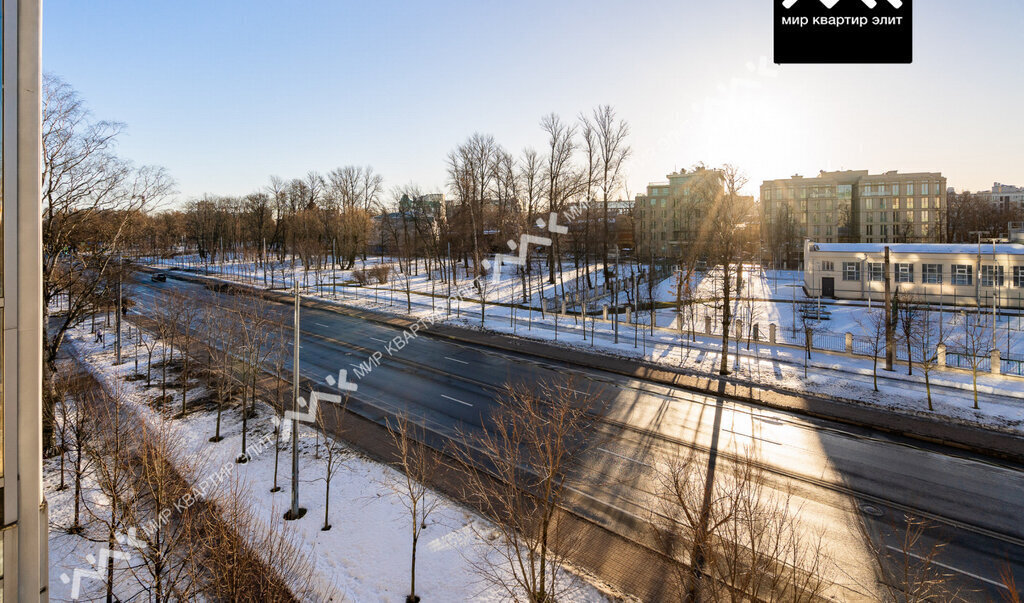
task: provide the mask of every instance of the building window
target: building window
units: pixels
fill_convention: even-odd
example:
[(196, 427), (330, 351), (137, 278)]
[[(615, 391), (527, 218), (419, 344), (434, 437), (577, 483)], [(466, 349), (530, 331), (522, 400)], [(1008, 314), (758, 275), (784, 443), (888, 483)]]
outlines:
[(928, 195), (929, 193), (929, 183), (927, 182), (923, 182), (922, 185), (920, 194), (924, 195)]
[(896, 283), (914, 283), (913, 272), (913, 265), (909, 263), (896, 263)]
[(666, 201), (668, 201), (664, 198), (662, 198), (661, 201), (661, 207), (664, 208), (666, 207)]
[(865, 199), (865, 209), (870, 210), (873, 208), (873, 200), (871, 199)]
[(914, 187), (913, 183), (907, 183), (906, 188), (906, 194), (909, 195), (913, 195), (914, 193)]
[(860, 262), (843, 262), (843, 281), (861, 281)]
[(869, 263), (868, 266), (869, 273), (868, 280), (872, 282), (879, 282), (884, 280), (884, 263)]
[(972, 266), (968, 265), (951, 265), (951, 283), (954, 285), (972, 285), (973, 283)]
[(981, 286), (986, 287), (1004, 286), (1004, 270), (1002, 265), (983, 265), (981, 269)]
[(928, 222), (929, 220), (929, 214), (928, 210), (923, 210), (919, 213), (921, 213), (921, 221), (924, 222)]
[(1013, 266), (1013, 283), (1014, 287), (1024, 287), (1024, 266)]
[(923, 264), (922, 267), (923, 282), (927, 284), (942, 284), (943, 280), (942, 276), (943, 272), (943, 268), (941, 264)]
[(834, 262), (830, 261), (821, 261), (820, 267), (823, 272), (834, 272)]
[(866, 230), (865, 234), (868, 236), (872, 236), (874, 234), (873, 231), (873, 225), (869, 224), (870, 225), (866, 225)]

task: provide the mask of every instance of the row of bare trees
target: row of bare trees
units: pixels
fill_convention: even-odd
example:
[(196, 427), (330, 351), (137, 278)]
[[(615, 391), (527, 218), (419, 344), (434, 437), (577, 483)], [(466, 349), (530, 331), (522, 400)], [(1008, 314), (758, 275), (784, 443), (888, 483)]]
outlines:
[(207, 477), (216, 470), (199, 457), (181, 452), (179, 434), (166, 426), (150, 427), (127, 402), (116, 383), (106, 389), (71, 365), (58, 373), (55, 425), (61, 459), (58, 491), (73, 487), (73, 513), (68, 524), (59, 527), (95, 542), (97, 547), (128, 554), (124, 560), (107, 557), (101, 596), (108, 601), (144, 599), (167, 602), (209, 597), (220, 600), (256, 601), (261, 600), (284, 601), (300, 595), (310, 585), (310, 564), (287, 536), (260, 523), (248, 509), (247, 494), (230, 478), (211, 488)]

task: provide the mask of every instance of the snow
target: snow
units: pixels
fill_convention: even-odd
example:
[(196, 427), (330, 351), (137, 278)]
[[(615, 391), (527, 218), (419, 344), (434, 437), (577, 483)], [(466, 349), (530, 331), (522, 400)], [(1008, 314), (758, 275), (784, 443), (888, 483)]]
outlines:
[[(976, 255), (979, 248), (977, 244), (902, 243), (882, 244), (832, 243), (816, 243), (812, 241), (810, 244), (815, 251), (836, 253), (880, 253), (884, 252), (885, 247), (889, 247), (891, 253), (924, 255), (933, 254), (969, 254)], [(994, 245), (995, 253), (1006, 255), (1024, 255), (1024, 245), (1012, 243), (998, 243)], [(992, 243), (984, 243), (981, 247), (983, 255), (991, 255), (993, 248)]]
[[(242, 496), (256, 518), (295, 541), (313, 568), (315, 600), (396, 601), (407, 595), (411, 538), (408, 514), (397, 495), (389, 486), (397, 475), (395, 470), (342, 447), (346, 458), (331, 480), (330, 531), (322, 531), (324, 516), (325, 458), (315, 458), (317, 435), (308, 425), (300, 427), (300, 504), (309, 511), (301, 520), (285, 522), (282, 517), (290, 502), (289, 430), (283, 431), (278, 493), (270, 493), (274, 470), (272, 409), (262, 403), (257, 406), (257, 418), (249, 420), (250, 463), (233, 463), (240, 451), (241, 422), (236, 409), (225, 410), (222, 426), (223, 441), (208, 442), (215, 429), (216, 411), (194, 411), (182, 419), (172, 419), (153, 410), (146, 402), (152, 397), (142, 380), (117, 385), (127, 401), (150, 424), (173, 430), (184, 454), (203, 461), (192, 478), (197, 484), (224, 467), (230, 468), (230, 481), (248, 494)], [(440, 501), (420, 539), (417, 558), (417, 592), (426, 600), (463, 601), (499, 601), (507, 598), (487, 587), (473, 570), (490, 548), (479, 536), (495, 533), (488, 523), (470, 511), (435, 493)], [(108, 388), (135, 370), (132, 361), (114, 367), (112, 350), (95, 342), (84, 325), (69, 332), (68, 346)], [(91, 547), (55, 531), (51, 536), (51, 576), (85, 564), (83, 557)], [(597, 587), (566, 571), (566, 575), (576, 586), (569, 601), (603, 601), (608, 599)], [(48, 492), (53, 520), (63, 522), (70, 504), (66, 493)], [(51, 599), (69, 598), (68, 591), (55, 589)], [(256, 442), (261, 440), (270, 442), (261, 452)], [(53, 481), (53, 467), (48, 464), (48, 483)], [(197, 385), (189, 395), (194, 400), (201, 387)], [(145, 373), (145, 357), (141, 357), (139, 371)], [(166, 407), (176, 408), (173, 399)]]

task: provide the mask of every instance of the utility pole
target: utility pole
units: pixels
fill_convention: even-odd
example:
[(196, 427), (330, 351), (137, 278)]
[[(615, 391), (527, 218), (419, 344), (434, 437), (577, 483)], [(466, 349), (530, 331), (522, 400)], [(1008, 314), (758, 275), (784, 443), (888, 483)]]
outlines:
[(890, 274), (890, 250), (889, 246), (885, 246), (884, 251), (884, 283), (885, 305), (884, 311), (885, 329), (885, 370), (889, 371), (893, 371), (894, 349), (894, 318), (892, 314), (892, 304)]
[(292, 438), (292, 468), (291, 491), (291, 508), (285, 519), (297, 519), (301, 517), (299, 505), (299, 474), (298, 451), (299, 424), (297, 419), (299, 411), (300, 352), (300, 300), (298, 274), (298, 268), (296, 267), (293, 274), (294, 286), (294, 317), (293, 330), (294, 334), (293, 353), (293, 401)]
[(978, 235), (978, 246), (975, 276), (975, 290), (976, 305), (980, 313), (981, 303), (980, 289), (981, 271), (981, 251), (982, 235), (989, 234), (989, 231), (970, 231), (968, 235)]

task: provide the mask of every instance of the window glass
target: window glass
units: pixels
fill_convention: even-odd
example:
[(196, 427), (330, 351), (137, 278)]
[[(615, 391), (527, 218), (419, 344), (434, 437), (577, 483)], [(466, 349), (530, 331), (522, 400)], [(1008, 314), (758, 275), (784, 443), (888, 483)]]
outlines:
[(884, 281), (884, 263), (868, 263), (868, 280), (874, 282)]
[(901, 283), (914, 283), (913, 274), (913, 265), (909, 263), (896, 263), (896, 282)]
[(942, 284), (942, 264), (922, 264), (922, 278), (924, 283), (931, 284)]
[(951, 265), (951, 283), (954, 285), (972, 285), (973, 281), (972, 266), (968, 265)]
[(860, 266), (860, 262), (843, 262), (843, 281), (861, 281)]

